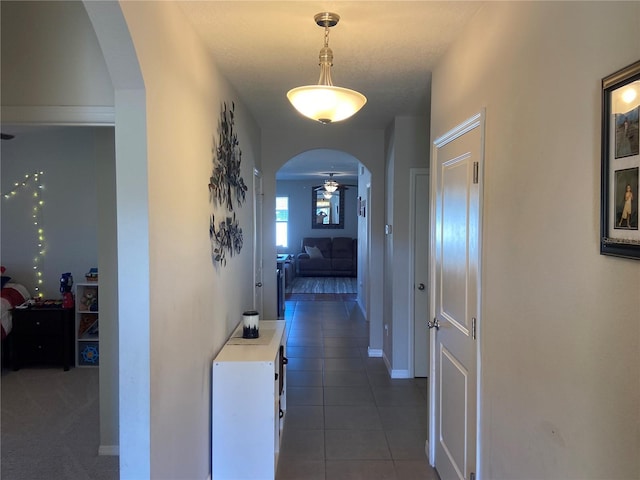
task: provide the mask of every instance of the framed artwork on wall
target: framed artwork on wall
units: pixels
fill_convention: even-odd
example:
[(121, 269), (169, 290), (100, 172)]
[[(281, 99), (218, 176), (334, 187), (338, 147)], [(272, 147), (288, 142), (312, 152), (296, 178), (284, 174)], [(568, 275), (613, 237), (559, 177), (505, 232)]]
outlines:
[(640, 169), (640, 60), (602, 79), (602, 140), (601, 149), (601, 254), (636, 259), (640, 259), (640, 238), (638, 204), (639, 197)]

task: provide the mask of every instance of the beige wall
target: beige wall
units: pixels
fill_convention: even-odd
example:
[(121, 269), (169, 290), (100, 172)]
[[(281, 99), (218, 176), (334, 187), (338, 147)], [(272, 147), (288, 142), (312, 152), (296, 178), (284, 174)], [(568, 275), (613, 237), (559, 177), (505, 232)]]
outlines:
[(55, 2), (47, 1), (26, 2), (14, 1), (1, 1), (0, 6), (2, 17), (11, 21), (2, 21), (1, 38), (2, 85), (2, 106), (110, 106), (114, 104), (113, 89), (99, 46), (83, 5), (80, 1)]
[[(384, 356), (393, 378), (408, 378), (413, 374), (410, 344), (413, 340), (409, 336), (413, 329), (413, 318), (409, 317), (412, 310), (410, 303), (413, 281), (407, 273), (411, 271), (409, 263), (412, 259), (411, 244), (411, 224), (410, 169), (416, 167), (429, 167), (429, 130), (427, 118), (400, 116), (394, 120), (392, 127), (388, 129), (387, 161), (386, 172), (386, 218), (385, 223), (391, 225), (393, 233), (385, 235), (385, 319), (383, 327), (384, 343)], [(429, 198), (424, 198), (422, 204), (427, 208)]]
[[(214, 213), (218, 222), (228, 213), (222, 208), (213, 208), (209, 200), (208, 185), (212, 170), (212, 141), (218, 141), (218, 126), (222, 102), (236, 102), (235, 128), (242, 153), (242, 175), (246, 184), (250, 185), (259, 150), (259, 136), (254, 121), (239, 101), (236, 94), (218, 72), (210, 55), (188, 24), (176, 4), (168, 2), (123, 2), (121, 6), (134, 43), (146, 86), (147, 123), (149, 223), (150, 331), (151, 478), (208, 478), (210, 463), (210, 390), (211, 362), (241, 318), (241, 312), (253, 306), (252, 274), (253, 270), (253, 197), (250, 192), (243, 207), (234, 209), (243, 231), (244, 244), (241, 254), (228, 258), (227, 267), (214, 267), (211, 258), (211, 246), (208, 233), (210, 215)], [(121, 372), (126, 373), (126, 365), (121, 364)]]
[(486, 106), (486, 130), (483, 227), (481, 346), (482, 477), (508, 479), (609, 478), (638, 478), (640, 458), (640, 262), (599, 255), (600, 152), (600, 79), (640, 58), (640, 2), (590, 2), (496, 2), (485, 5), (434, 72), (432, 98), (432, 139), (439, 136)]

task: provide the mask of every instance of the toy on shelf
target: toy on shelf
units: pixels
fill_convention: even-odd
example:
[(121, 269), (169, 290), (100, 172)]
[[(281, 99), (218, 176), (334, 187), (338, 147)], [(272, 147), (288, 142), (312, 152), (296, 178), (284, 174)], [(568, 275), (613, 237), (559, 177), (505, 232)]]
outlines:
[(97, 282), (98, 280), (98, 267), (94, 267), (89, 269), (91, 270), (85, 274), (86, 281), (89, 282)]
[(98, 312), (98, 302), (97, 293), (94, 291), (85, 289), (84, 293), (80, 299), (80, 303), (85, 311)]
[(89, 314), (83, 314), (80, 319), (78, 330), (78, 338), (85, 339), (94, 339), (98, 338), (99, 330), (99, 325), (97, 317), (93, 315)]
[(74, 307), (74, 302), (72, 290), (73, 282), (73, 278), (71, 272), (66, 272), (61, 275), (60, 282), (60, 291), (62, 294), (62, 308), (69, 309)]

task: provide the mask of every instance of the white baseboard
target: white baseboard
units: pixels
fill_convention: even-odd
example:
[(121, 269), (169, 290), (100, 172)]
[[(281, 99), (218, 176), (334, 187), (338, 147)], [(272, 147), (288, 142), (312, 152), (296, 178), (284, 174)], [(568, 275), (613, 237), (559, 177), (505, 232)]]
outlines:
[(98, 455), (101, 456), (119, 456), (119, 445), (101, 445), (99, 446)]
[(370, 347), (368, 347), (368, 356), (372, 358), (378, 358), (383, 356), (383, 352), (382, 349), (373, 349)]
[(405, 370), (391, 370), (390, 374), (391, 378), (398, 379), (405, 379), (412, 378), (410, 374), (409, 370), (403, 369)]
[(392, 372), (391, 364), (384, 351), (383, 354), (383, 359), (388, 372), (391, 377), (391, 370)]
[(402, 370), (396, 370), (392, 369), (391, 364), (389, 360), (384, 352), (382, 352), (382, 356), (384, 360), (387, 370), (391, 378), (400, 379), (404, 379), (411, 378), (410, 371), (406, 369)]

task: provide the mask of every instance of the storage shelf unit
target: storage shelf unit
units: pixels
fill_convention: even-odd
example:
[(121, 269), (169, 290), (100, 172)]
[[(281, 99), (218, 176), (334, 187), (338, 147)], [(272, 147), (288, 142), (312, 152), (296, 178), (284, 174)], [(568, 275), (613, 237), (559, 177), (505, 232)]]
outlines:
[(232, 479), (237, 480), (274, 479), (275, 475), (286, 408), (286, 344), (285, 321), (259, 321), (260, 338), (256, 339), (242, 339), (242, 321), (238, 326), (213, 362), (212, 369), (212, 477), (217, 480)]
[(75, 336), (76, 366), (80, 367), (85, 366), (99, 366), (99, 320), (98, 297), (98, 282), (76, 283), (75, 306)]

